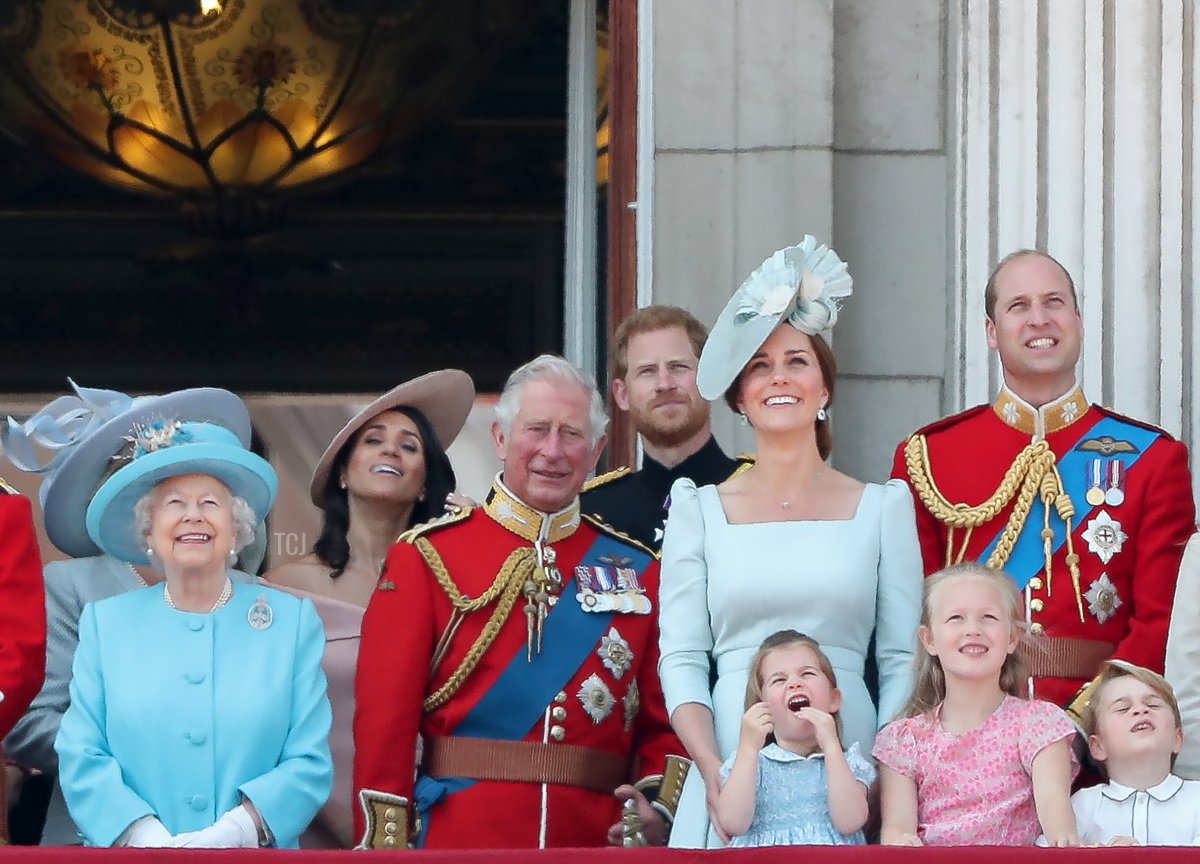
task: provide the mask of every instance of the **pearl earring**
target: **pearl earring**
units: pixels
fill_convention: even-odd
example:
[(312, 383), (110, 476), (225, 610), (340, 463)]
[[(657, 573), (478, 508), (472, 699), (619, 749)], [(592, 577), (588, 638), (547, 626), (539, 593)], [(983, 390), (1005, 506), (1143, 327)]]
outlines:
[(343, 490), (347, 490), (347, 484), (345, 480), (346, 479), (342, 479), (339, 484), (339, 488)]

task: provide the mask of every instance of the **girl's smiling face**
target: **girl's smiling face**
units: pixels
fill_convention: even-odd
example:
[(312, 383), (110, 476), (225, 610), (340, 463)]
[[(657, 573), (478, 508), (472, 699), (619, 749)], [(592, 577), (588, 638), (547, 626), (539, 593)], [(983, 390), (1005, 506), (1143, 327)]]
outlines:
[(1020, 634), (1012, 626), (1009, 604), (997, 586), (979, 577), (963, 576), (945, 581), (936, 587), (929, 599), (929, 625), (920, 627), (918, 632), (923, 647), (929, 654), (938, 658), (947, 677), (975, 678), (991, 676), (998, 677), (1007, 656), (1016, 650)]
[(814, 735), (811, 723), (797, 716), (797, 711), (809, 707), (831, 714), (840, 710), (841, 694), (823, 670), (821, 659), (811, 646), (804, 644), (793, 644), (771, 649), (762, 660), (760, 677), (762, 701), (766, 703), (777, 736), (789, 739), (805, 739)]

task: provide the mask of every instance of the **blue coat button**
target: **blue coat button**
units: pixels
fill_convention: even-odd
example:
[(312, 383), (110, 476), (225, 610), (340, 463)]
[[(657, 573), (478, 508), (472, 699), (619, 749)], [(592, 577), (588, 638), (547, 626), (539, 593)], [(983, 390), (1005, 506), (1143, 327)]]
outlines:
[(199, 684), (205, 681), (206, 677), (205, 673), (200, 671), (195, 671), (189, 672), (185, 676), (188, 683), (195, 684)]
[(192, 808), (197, 811), (202, 811), (207, 808), (208, 803), (207, 798), (202, 795), (193, 795), (189, 802)]
[(190, 630), (198, 632), (204, 629), (205, 624), (202, 619), (193, 617), (188, 620), (188, 626)]
[(207, 739), (206, 733), (200, 730), (194, 730), (186, 733), (186, 738), (194, 745), (203, 745)]

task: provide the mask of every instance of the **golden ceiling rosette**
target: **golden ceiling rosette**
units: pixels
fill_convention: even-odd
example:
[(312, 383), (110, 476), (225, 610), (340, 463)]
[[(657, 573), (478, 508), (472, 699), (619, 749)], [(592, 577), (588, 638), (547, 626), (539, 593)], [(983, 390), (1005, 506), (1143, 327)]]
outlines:
[(446, 112), (483, 75), (521, 23), (520, 0), (56, 0), (5, 0), (0, 6), (0, 124), (78, 170), (130, 191), (180, 197), (212, 232), (228, 235), (260, 231), (279, 201), (352, 170), (387, 143), (405, 137)]

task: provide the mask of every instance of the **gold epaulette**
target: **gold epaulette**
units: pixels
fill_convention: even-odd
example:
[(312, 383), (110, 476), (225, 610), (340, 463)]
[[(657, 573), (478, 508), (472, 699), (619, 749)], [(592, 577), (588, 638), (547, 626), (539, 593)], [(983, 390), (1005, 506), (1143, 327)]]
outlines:
[(585, 482), (581, 491), (586, 492), (632, 473), (632, 469), (627, 466), (622, 466), (595, 477)]
[(20, 493), (13, 487), (0, 478), (0, 494), (4, 494), (19, 495)]
[(397, 538), (397, 542), (413, 543), (417, 538), (431, 532), (465, 520), (470, 516), (474, 508), (468, 506), (456, 507), (454, 511), (449, 511), (440, 516), (410, 528), (404, 532)]
[(725, 479), (731, 479), (744, 473), (754, 467), (756, 460), (756, 454), (744, 453), (739, 453), (735, 458), (739, 463), (732, 473)]
[(582, 518), (602, 533), (620, 540), (657, 560), (661, 556), (640, 541), (617, 529), (604, 521), (597, 515), (581, 513)]

